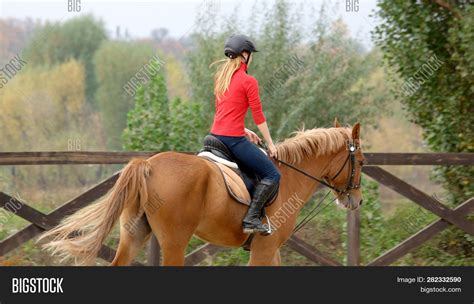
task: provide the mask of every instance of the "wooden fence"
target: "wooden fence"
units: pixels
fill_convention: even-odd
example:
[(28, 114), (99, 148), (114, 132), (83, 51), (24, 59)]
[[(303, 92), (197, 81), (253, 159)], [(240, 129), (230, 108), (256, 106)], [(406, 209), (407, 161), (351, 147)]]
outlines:
[[(440, 218), (375, 259), (365, 265), (389, 265), (416, 248), (440, 232), (452, 225), (457, 227), (467, 233), (474, 235), (474, 224), (467, 218), (470, 213), (474, 212), (474, 197), (451, 209), (434, 198), (402, 180), (380, 167), (382, 165), (474, 165), (474, 154), (466, 153), (364, 153), (369, 163), (363, 169), (364, 173), (427, 210), (436, 215)], [(28, 221), (29, 225), (5, 239), (0, 241), (0, 257), (58, 224), (62, 218), (91, 203), (106, 194), (113, 186), (120, 173), (116, 173), (48, 214), (42, 213), (25, 202), (20, 201), (4, 192), (0, 192), (0, 207)], [(0, 152), (0, 166), (11, 165), (86, 164), (125, 164), (133, 157), (150, 157), (157, 152)], [(347, 212), (348, 245), (347, 256), (347, 265), (360, 265), (360, 210)], [(308, 259), (320, 265), (340, 266), (343, 264), (294, 235), (287, 241), (286, 246), (299, 253)], [(186, 265), (194, 265), (198, 264), (208, 257), (227, 248), (206, 244), (186, 256)], [(148, 265), (159, 265), (160, 257), (160, 250), (156, 239), (152, 238), (149, 246), (148, 259)], [(112, 248), (103, 245), (99, 256), (108, 262), (113, 259), (115, 252)]]

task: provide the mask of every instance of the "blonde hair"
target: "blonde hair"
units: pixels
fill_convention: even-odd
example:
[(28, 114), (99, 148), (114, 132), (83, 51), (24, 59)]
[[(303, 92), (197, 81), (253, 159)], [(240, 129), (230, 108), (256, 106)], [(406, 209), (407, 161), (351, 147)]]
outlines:
[(218, 101), (222, 97), (229, 86), (233, 75), (239, 68), (241, 64), (241, 56), (237, 56), (236, 58), (228, 59), (224, 59), (213, 62), (210, 66), (213, 66), (214, 64), (221, 63), (218, 68), (214, 76), (214, 93)]

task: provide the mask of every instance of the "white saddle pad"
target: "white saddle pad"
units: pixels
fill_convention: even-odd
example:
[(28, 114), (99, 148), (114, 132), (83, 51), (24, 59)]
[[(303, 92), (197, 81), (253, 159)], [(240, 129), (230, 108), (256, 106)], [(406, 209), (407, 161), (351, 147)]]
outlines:
[(234, 162), (229, 161), (223, 158), (219, 157), (212, 153), (208, 151), (204, 151), (197, 154), (197, 156), (210, 158), (211, 159), (218, 163), (220, 163), (231, 168), (238, 169), (238, 165)]
[[(204, 151), (197, 154), (197, 156), (206, 157), (212, 159), (218, 163), (224, 164), (225, 165), (231, 168), (238, 169), (238, 165), (234, 162), (229, 161), (223, 158), (219, 157), (212, 153), (208, 151)], [(263, 149), (259, 147), (258, 147), (264, 154), (268, 156), (268, 153)]]

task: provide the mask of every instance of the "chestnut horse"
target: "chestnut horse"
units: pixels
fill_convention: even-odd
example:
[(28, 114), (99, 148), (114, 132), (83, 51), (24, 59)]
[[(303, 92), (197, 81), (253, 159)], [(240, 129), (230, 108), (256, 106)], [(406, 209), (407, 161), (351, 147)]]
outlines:
[[(133, 159), (122, 171), (118, 180), (106, 198), (85, 208), (66, 218), (56, 227), (44, 234), (41, 238), (54, 237), (45, 246), (65, 258), (74, 258), (77, 264), (90, 264), (94, 261), (103, 242), (116, 222), (120, 218), (120, 241), (112, 266), (129, 265), (152, 233), (157, 237), (163, 253), (163, 265), (184, 265), (186, 247), (193, 235), (208, 242), (222, 246), (241, 247), (249, 236), (242, 231), (242, 220), (248, 207), (234, 201), (228, 193), (222, 177), (215, 164), (194, 155), (172, 152), (164, 152), (147, 159)], [(336, 120), (334, 128), (322, 128), (299, 131), (292, 137), (277, 145), (278, 158), (313, 176), (324, 180), (336, 189), (345, 189), (352, 174), (348, 161), (347, 142), (353, 143), (357, 148), (354, 153), (352, 177), (356, 183), (360, 181), (362, 163), (364, 159), (359, 142), (360, 123), (351, 128), (341, 127)], [(277, 199), (265, 210), (276, 231), (270, 236), (255, 235), (251, 244), (249, 265), (280, 265), (280, 254), (279, 249), (292, 234), (299, 211), (321, 184), (286, 165), (280, 164), (281, 180)], [(358, 208), (362, 200), (360, 187), (352, 187), (343, 193), (333, 190), (339, 205), (351, 209)]]

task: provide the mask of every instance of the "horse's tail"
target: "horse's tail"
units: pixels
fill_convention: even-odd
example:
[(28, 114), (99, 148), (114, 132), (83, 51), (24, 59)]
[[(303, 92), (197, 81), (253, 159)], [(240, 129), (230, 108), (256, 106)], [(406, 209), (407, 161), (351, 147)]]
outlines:
[(64, 258), (62, 259), (74, 258), (77, 264), (91, 264), (97, 256), (103, 242), (120, 216), (126, 205), (139, 203), (142, 209), (148, 198), (146, 179), (149, 175), (151, 171), (151, 165), (147, 160), (141, 159), (133, 159), (122, 171), (116, 183), (107, 197), (103, 200), (80, 210), (65, 219), (56, 227), (42, 235), (40, 239), (48, 237), (54, 237), (51, 241), (43, 246)]

